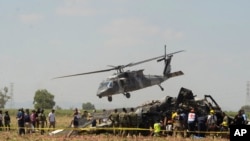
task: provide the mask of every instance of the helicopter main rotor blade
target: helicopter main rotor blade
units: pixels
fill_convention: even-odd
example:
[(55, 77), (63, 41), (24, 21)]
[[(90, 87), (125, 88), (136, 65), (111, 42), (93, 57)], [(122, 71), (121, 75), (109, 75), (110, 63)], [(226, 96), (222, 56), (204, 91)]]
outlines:
[(125, 67), (129, 67), (134, 66), (139, 64), (144, 63), (155, 60), (161, 58), (165, 57), (166, 56), (170, 56), (177, 53), (183, 52), (185, 50), (182, 50), (178, 51), (164, 55), (152, 58), (148, 59), (138, 62), (134, 63), (130, 63), (124, 66)]
[(115, 66), (109, 65), (107, 66), (112, 67), (111, 69), (107, 69), (95, 71), (83, 73), (76, 74), (63, 76), (52, 78), (55, 79), (69, 77), (77, 76), (81, 75), (85, 75), (89, 74), (98, 73), (105, 72), (113, 70), (118, 70), (119, 72), (123, 72), (123, 68), (128, 67), (134, 66), (139, 64), (144, 63), (158, 59), (163, 60), (159, 58), (163, 58), (163, 59), (167, 57), (165, 56), (170, 56), (177, 53), (182, 52), (185, 50), (181, 50), (179, 51), (178, 51), (171, 53), (156, 57), (148, 59), (134, 63), (130, 63), (126, 65), (121, 65)]
[(52, 78), (55, 79), (68, 77), (72, 77), (75, 76), (84, 75), (96, 73), (104, 72), (114, 70), (116, 70), (116, 68), (113, 68), (109, 69), (101, 70), (89, 72), (76, 74), (63, 76)]

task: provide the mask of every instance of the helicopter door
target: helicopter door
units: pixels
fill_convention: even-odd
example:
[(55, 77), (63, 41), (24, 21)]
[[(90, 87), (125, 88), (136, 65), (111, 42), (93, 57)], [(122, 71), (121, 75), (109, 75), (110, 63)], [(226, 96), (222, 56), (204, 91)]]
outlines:
[(120, 83), (122, 87), (124, 87), (126, 83), (126, 79), (120, 79)]
[(120, 85), (124, 92), (126, 92), (128, 89), (128, 80), (126, 79), (120, 79)]

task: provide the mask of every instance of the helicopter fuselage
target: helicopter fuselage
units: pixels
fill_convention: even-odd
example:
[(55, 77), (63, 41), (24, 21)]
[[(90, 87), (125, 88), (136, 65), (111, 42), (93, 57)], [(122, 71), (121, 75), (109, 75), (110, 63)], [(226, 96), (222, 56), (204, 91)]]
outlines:
[(160, 84), (164, 81), (168, 79), (166, 76), (154, 75), (145, 75), (143, 74), (143, 70), (139, 70), (137, 71), (129, 71), (118, 74), (116, 74), (108, 78), (102, 82), (101, 82), (97, 92), (97, 96), (101, 97), (115, 95), (115, 94), (126, 93), (137, 90), (147, 87)]

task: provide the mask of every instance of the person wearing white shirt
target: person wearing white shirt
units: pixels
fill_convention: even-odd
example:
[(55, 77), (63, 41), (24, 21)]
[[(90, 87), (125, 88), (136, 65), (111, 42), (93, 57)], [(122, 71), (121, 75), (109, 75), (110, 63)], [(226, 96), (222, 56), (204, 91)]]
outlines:
[(49, 124), (49, 128), (53, 127), (54, 130), (55, 128), (56, 119), (55, 116), (55, 111), (53, 108), (50, 113), (48, 115)]

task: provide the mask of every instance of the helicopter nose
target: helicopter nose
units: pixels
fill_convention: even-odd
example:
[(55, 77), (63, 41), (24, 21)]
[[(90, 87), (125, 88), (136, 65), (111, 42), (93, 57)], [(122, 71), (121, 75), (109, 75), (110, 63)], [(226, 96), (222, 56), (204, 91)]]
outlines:
[(108, 89), (101, 89), (103, 90), (98, 90), (97, 95), (99, 97), (107, 96), (111, 94), (108, 92)]

